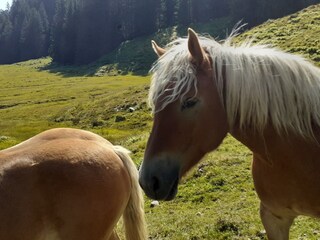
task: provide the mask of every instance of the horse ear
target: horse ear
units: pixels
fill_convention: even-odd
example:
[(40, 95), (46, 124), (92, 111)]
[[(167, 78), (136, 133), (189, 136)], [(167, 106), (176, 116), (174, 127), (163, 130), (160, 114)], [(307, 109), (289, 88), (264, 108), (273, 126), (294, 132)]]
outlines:
[(160, 57), (166, 52), (165, 49), (162, 48), (158, 46), (156, 42), (153, 40), (150, 42), (152, 43), (152, 47), (155, 52), (158, 56), (159, 57)]
[(200, 45), (198, 37), (196, 33), (193, 29), (189, 28), (188, 29), (188, 48), (192, 58), (192, 59), (198, 67), (199, 66), (203, 63), (205, 55), (203, 50), (201, 46)]

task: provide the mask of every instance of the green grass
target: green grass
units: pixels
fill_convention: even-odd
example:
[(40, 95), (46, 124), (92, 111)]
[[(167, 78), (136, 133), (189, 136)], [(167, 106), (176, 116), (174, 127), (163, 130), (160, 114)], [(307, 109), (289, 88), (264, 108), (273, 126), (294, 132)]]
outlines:
[[(138, 91), (142, 92), (146, 95), (146, 85), (149, 81), (149, 77), (134, 76), (128, 75), (124, 76), (102, 77), (92, 77), (82, 76), (66, 77), (57, 73), (50, 73), (47, 71), (39, 70), (44, 66), (50, 64), (50, 59), (40, 59), (12, 65), (4, 65), (0, 66), (0, 81), (1, 85), (0, 92), (0, 123), (1, 135), (7, 136), (11, 139), (16, 139), (18, 142), (48, 128), (63, 126), (72, 126), (82, 128), (90, 128), (89, 122), (95, 122), (96, 111), (111, 113), (115, 107), (124, 103), (123, 101), (129, 96), (133, 99), (137, 96), (130, 92)], [(90, 106), (90, 111), (86, 111), (86, 115), (82, 116), (77, 112), (84, 108), (89, 109)], [(77, 117), (79, 118), (79, 124), (74, 124)], [(117, 128), (116, 123), (109, 128)], [(75, 115), (68, 118), (67, 113)], [(139, 104), (143, 101), (139, 98)]]
[[(159, 207), (152, 208), (147, 205), (146, 211), (150, 231), (152, 239), (191, 239), (195, 240), (200, 239), (266, 239), (259, 215), (259, 201), (255, 192), (251, 176), (251, 161), (252, 155), (249, 150), (229, 135), (220, 147), (214, 152), (210, 154), (199, 164), (195, 168), (188, 176), (183, 179), (176, 199), (171, 202), (161, 202)], [(291, 239), (320, 239), (320, 228), (318, 220), (301, 217), (296, 220), (291, 230)]]
[[(150, 111), (145, 101), (147, 94), (150, 77), (145, 75), (150, 60), (137, 64), (144, 59), (146, 49), (151, 52), (150, 43), (151, 36), (146, 39), (138, 39), (125, 43), (117, 53), (115, 52), (96, 63), (87, 66), (73, 67), (63, 67), (52, 64), (49, 58), (29, 61), (11, 65), (0, 65), (0, 149), (6, 148), (22, 141), (44, 130), (55, 127), (72, 127), (90, 130), (99, 134), (116, 144), (120, 144), (132, 151), (132, 157), (138, 166), (141, 162), (152, 122)], [(251, 176), (251, 152), (229, 135), (222, 145), (198, 164), (181, 182), (177, 196), (172, 202), (162, 202), (155, 208), (150, 207), (151, 200), (146, 198), (146, 215), (151, 239), (189, 240), (208, 239), (266, 239), (259, 216), (259, 201), (255, 192)], [(278, 20), (270, 21), (245, 33), (240, 39), (246, 38), (249, 34), (254, 35), (257, 41), (265, 41), (288, 51), (301, 53), (318, 64), (317, 55), (320, 48), (318, 33), (320, 4), (294, 15)], [(291, 239), (320, 239), (320, 226), (317, 220), (301, 217), (296, 221), (291, 230)], [(157, 40), (162, 44), (175, 35), (184, 35), (185, 29), (173, 28), (156, 34)], [(192, 26), (199, 32), (207, 32), (212, 34), (212, 23), (200, 26), (203, 30), (198, 31), (198, 26)], [(122, 62), (114, 66), (113, 57)], [(306, 27), (298, 27), (301, 22)], [(129, 108), (135, 109), (132, 113)], [(136, 75), (140, 72), (143, 76)], [(221, 33), (220, 38), (225, 37)], [(129, 55), (136, 51), (135, 55)]]
[(320, 66), (320, 4), (311, 6), (299, 12), (280, 19), (270, 20), (261, 25), (250, 30), (239, 36), (238, 40), (242, 41), (247, 38), (253, 39), (253, 43), (267, 44), (295, 54), (299, 54), (313, 61), (316, 65)]
[[(0, 66), (0, 83), (2, 87), (0, 91), (0, 113), (1, 125), (0, 149), (6, 148), (32, 136), (37, 133), (49, 128), (67, 126), (91, 130), (110, 140), (115, 144), (120, 144), (132, 151), (134, 161), (140, 165), (151, 126), (151, 114), (145, 102), (148, 89), (149, 77), (134, 76), (130, 75), (122, 76), (94, 77), (82, 76), (68, 77), (39, 69), (51, 62), (47, 59), (41, 59), (18, 64)], [(146, 198), (146, 215), (151, 239), (194, 239), (266, 239), (258, 213), (259, 201), (254, 190), (250, 172), (251, 154), (247, 149), (233, 138), (228, 136), (218, 150), (210, 154), (199, 164), (182, 180), (177, 198), (170, 202), (161, 202), (159, 207), (150, 208), (151, 200)], [(317, 239), (320, 235), (320, 228), (316, 220), (303, 218), (295, 223), (292, 230), (292, 239)], [(123, 117), (125, 121), (115, 122), (117, 116)], [(136, 108), (134, 112), (129, 111), (130, 106)]]

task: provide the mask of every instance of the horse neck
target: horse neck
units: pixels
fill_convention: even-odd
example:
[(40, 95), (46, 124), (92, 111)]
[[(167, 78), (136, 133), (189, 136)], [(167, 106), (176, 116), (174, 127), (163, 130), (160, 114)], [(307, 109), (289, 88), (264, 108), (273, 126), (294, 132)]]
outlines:
[(237, 124), (230, 130), (230, 134), (239, 141), (246, 146), (254, 153), (264, 156), (267, 156), (268, 154), (267, 148), (266, 144), (269, 145), (269, 139), (273, 139), (276, 141), (279, 137), (274, 130), (270, 127), (270, 129), (264, 133), (259, 133), (252, 128), (248, 127), (244, 129), (239, 127)]
[(299, 158), (303, 159), (307, 157), (307, 155), (315, 157), (319, 155), (320, 144), (320, 127), (315, 125), (314, 130), (315, 139), (307, 139), (300, 135), (292, 132), (282, 133), (284, 134), (279, 133), (272, 125), (268, 124), (262, 132), (258, 132), (252, 128), (248, 127), (239, 129), (238, 125), (234, 126), (230, 132), (231, 135), (246, 146), (256, 155), (263, 159), (270, 164), (278, 161), (286, 161), (289, 159), (295, 159)]

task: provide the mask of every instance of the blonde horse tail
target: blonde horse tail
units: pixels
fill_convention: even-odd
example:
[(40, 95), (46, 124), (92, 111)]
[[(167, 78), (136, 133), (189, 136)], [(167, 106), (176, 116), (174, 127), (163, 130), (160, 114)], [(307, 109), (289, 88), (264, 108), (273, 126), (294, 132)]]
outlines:
[(147, 231), (145, 219), (144, 214), (144, 201), (142, 191), (138, 182), (138, 172), (136, 167), (129, 155), (130, 151), (120, 146), (114, 146), (114, 150), (119, 157), (120, 157), (127, 169), (131, 179), (131, 192), (129, 201), (123, 215), (126, 239), (129, 240), (146, 240), (148, 236), (147, 235)]

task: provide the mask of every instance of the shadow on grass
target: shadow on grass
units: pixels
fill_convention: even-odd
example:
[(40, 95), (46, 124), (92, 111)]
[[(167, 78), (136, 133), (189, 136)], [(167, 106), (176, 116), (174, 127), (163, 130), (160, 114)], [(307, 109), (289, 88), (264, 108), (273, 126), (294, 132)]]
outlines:
[(140, 76), (144, 76), (148, 75), (149, 70), (152, 64), (156, 58), (150, 47), (146, 52), (143, 48), (133, 53), (133, 51), (128, 52), (126, 45), (125, 50), (121, 51), (118, 49), (104, 56), (98, 60), (94, 62), (84, 65), (64, 65), (54, 62), (53, 61), (43, 67), (39, 68), (40, 71), (45, 70), (51, 73), (58, 74), (64, 77), (91, 76), (106, 76), (125, 75), (130, 74)]
[(43, 67), (38, 69), (42, 71), (45, 70), (51, 73), (58, 74), (64, 77), (90, 76), (107, 76), (124, 75), (131, 74), (139, 76), (147, 76), (152, 63), (152, 61), (145, 63), (141, 63), (136, 61), (128, 62), (115, 62), (117, 61), (109, 62), (104, 62), (98, 61), (87, 65), (64, 65), (54, 62), (52, 62)]

